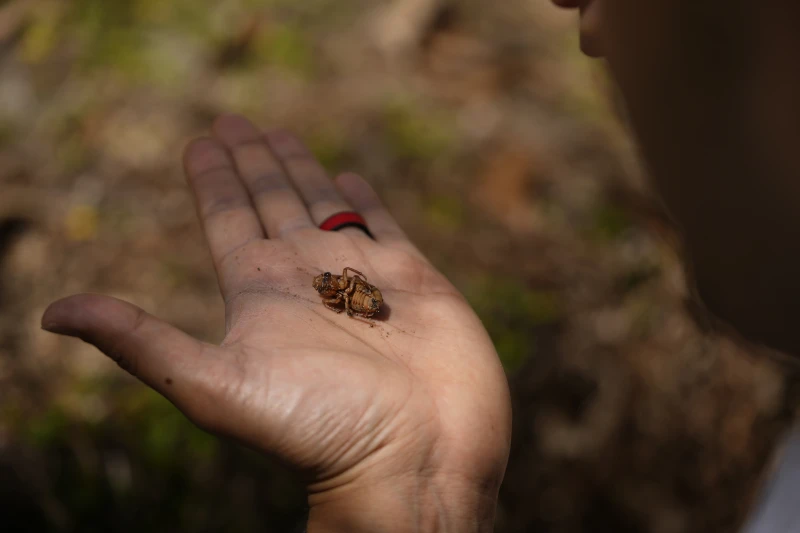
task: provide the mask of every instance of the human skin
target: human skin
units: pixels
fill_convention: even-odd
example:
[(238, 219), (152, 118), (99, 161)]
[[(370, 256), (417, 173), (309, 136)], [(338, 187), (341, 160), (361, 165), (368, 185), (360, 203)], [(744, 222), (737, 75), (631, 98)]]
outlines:
[(552, 0), (559, 6), (580, 9), (581, 46), (588, 55), (604, 57), (625, 101), (629, 119), (656, 188), (682, 233), (688, 272), (702, 301), (710, 311), (748, 339), (792, 353), (800, 353), (800, 220), (800, 77), (800, 3), (793, 0)]
[[(293, 467), (308, 485), (309, 532), (491, 532), (498, 490), (506, 468), (511, 432), (510, 403), (506, 377), (485, 328), (461, 295), (412, 245), (363, 179), (348, 173), (332, 181), (302, 143), (287, 132), (264, 133), (243, 117), (228, 115), (215, 121), (212, 137), (195, 140), (185, 151), (185, 165), (226, 305), (226, 335), (220, 346), (200, 342), (128, 303), (100, 295), (78, 295), (55, 302), (45, 312), (41, 324), (49, 331), (78, 337), (94, 345), (150, 387), (164, 395), (201, 428), (236, 439)], [(327, 310), (312, 285), (313, 277), (324, 271), (340, 272), (345, 265), (359, 269), (382, 291), (390, 316), (372, 323)], [(355, 229), (324, 233), (316, 226), (333, 213), (354, 208), (364, 216), (376, 240)]]

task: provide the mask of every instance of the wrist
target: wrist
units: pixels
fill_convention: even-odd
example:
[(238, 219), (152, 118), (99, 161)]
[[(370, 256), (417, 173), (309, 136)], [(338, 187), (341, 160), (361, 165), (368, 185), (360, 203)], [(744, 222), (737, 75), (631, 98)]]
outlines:
[(309, 506), (308, 533), (367, 533), (404, 533), (408, 532), (431, 533), (490, 533), (493, 529), (497, 498), (497, 488), (470, 486), (456, 480), (442, 480), (416, 479), (412, 480), (383, 480), (381, 486), (365, 484), (360, 486), (340, 487), (335, 490), (309, 494)]

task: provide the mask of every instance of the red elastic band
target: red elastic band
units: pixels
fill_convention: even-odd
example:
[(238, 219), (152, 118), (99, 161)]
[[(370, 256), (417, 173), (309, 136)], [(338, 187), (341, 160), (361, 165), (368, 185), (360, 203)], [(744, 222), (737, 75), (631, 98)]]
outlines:
[(366, 221), (357, 212), (341, 212), (333, 215), (325, 220), (319, 227), (325, 231), (335, 231), (346, 225), (358, 225), (366, 227)]
[(368, 237), (373, 238), (373, 236), (369, 230), (363, 217), (355, 212), (341, 212), (333, 215), (324, 221), (319, 227), (325, 231), (337, 231), (346, 227), (355, 227), (363, 231)]

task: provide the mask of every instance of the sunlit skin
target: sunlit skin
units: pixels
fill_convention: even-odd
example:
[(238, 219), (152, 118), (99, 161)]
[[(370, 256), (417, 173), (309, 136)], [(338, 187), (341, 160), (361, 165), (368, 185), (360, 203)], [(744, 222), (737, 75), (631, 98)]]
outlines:
[[(278, 131), (266, 135), (242, 117), (224, 116), (215, 123), (212, 136), (194, 141), (186, 150), (185, 166), (214, 262), (226, 308), (226, 337), (220, 346), (203, 343), (127, 303), (104, 296), (77, 295), (54, 303), (42, 318), (45, 329), (86, 339), (170, 400), (200, 427), (238, 439), (294, 467), (307, 480), (310, 506), (309, 532), (491, 531), (497, 494), (507, 461), (510, 436), (510, 404), (506, 380), (486, 332), (463, 298), (408, 240), (363, 179), (348, 173), (331, 181), (298, 140)], [(800, 4), (794, 0), (556, 0), (562, 7), (581, 8), (582, 49), (591, 55), (605, 57), (627, 103), (632, 126), (659, 192), (684, 233), (689, 267), (708, 306), (751, 338), (790, 350), (800, 349), (800, 282), (796, 281), (800, 266), (800, 157), (796, 156), (800, 140)], [(314, 275), (357, 264), (382, 291), (392, 310), (390, 318), (373, 328), (325, 309), (310, 282)], [(332, 214), (351, 207), (363, 214), (377, 241), (351, 228), (336, 233), (319, 231), (315, 226)]]
[[(510, 403), (505, 375), (485, 328), (463, 298), (409, 241), (364, 180), (348, 173), (333, 180), (295, 137), (279, 131), (265, 135), (243, 117), (224, 116), (214, 124), (212, 137), (194, 141), (186, 150), (185, 165), (226, 305), (226, 335), (220, 347), (201, 342), (131, 305), (105, 296), (81, 295), (56, 302), (44, 313), (43, 326), (53, 331), (78, 336), (96, 346), (170, 400), (201, 428), (240, 440), (293, 466), (308, 482), (310, 513), (309, 531), (416, 531), (491, 531), (495, 502), (506, 464), (510, 438)], [(312, 284), (314, 275), (357, 264), (391, 303), (391, 318), (371, 325), (327, 310)], [(365, 217), (376, 240), (355, 229), (324, 233), (315, 226), (325, 219), (352, 206)]]

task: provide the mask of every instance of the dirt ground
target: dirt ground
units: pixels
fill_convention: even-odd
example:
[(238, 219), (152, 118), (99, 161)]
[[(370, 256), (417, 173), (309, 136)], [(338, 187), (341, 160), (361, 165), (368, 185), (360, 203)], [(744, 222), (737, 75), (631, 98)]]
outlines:
[(492, 335), (513, 385), (514, 445), (499, 508), (497, 532), (733, 532), (746, 514), (778, 439), (793, 418), (798, 395), (796, 376), (758, 349), (745, 349), (714, 330), (686, 289), (674, 231), (650, 194), (602, 68), (579, 55), (572, 17), (539, 0), (510, 0), (499, 5), (480, 1), (180, 0), (0, 0), (0, 515), (16, 531), (288, 531), (303, 516), (303, 491), (286, 471), (251, 452), (198, 431), (169, 404), (127, 376), (89, 346), (40, 331), (40, 314), (51, 300), (76, 292), (101, 292), (129, 300), (194, 335), (215, 342), (223, 337), (223, 306), (180, 168), (181, 147), (222, 111), (244, 112), (265, 126), (287, 126), (302, 136), (332, 172), (355, 170), (371, 181), (412, 238), (470, 299)]

